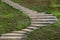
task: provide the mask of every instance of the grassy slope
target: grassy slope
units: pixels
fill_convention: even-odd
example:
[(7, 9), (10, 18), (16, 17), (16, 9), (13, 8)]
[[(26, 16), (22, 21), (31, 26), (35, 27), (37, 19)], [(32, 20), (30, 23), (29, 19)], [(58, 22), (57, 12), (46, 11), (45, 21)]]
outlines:
[(3, 4), (0, 0), (0, 34), (3, 33), (10, 32), (14, 30), (20, 30), (27, 27), (30, 23), (30, 18), (24, 13), (20, 11), (15, 9), (4, 3)]
[(11, 0), (19, 4), (28, 8), (39, 12), (43, 12), (47, 11), (48, 7), (48, 3), (47, 5), (48, 2), (41, 2), (44, 0)]

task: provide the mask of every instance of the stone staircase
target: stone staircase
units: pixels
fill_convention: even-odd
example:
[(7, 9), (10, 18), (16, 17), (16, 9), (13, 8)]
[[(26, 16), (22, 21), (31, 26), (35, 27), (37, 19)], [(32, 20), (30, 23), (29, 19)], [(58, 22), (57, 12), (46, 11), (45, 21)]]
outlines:
[[(27, 37), (27, 35), (25, 35), (35, 30), (40, 28), (40, 27), (49, 25), (56, 22), (57, 21), (56, 17), (49, 14), (47, 15), (48, 14), (44, 14), (42, 15), (38, 17), (35, 16), (36, 17), (32, 16), (34, 17), (31, 17), (31, 21), (32, 21), (30, 26), (29, 26), (25, 29), (20, 30), (22, 31), (14, 31), (11, 33), (2, 34), (0, 38), (0, 40), (21, 40), (25, 37)], [(52, 17), (47, 16), (50, 15)], [(44, 18), (43, 16), (44, 15)]]
[[(20, 9), (18, 10), (21, 10), (29, 15), (31, 19), (31, 25), (26, 28), (27, 29), (23, 29), (20, 31), (14, 31), (11, 33), (9, 33), (1, 34), (0, 40), (21, 40), (25, 37), (27, 37), (27, 34), (35, 30), (40, 28), (41, 27), (49, 25), (53, 23), (56, 23), (57, 19), (53, 14), (49, 14), (41, 13), (33, 12), (32, 10), (32, 12), (28, 9), (27, 11), (26, 9), (26, 8), (19, 7)], [(15, 3), (9, 0), (7, 1), (8, 0), (3, 1), (11, 6), (12, 5), (12, 7), (15, 5), (16, 7), (16, 3)], [(11, 4), (9, 3), (11, 2), (13, 3)], [(12, 4), (15, 4), (13, 6)], [(14, 8), (18, 9), (15, 7), (14, 7)], [(23, 8), (24, 10), (22, 10)], [(25, 9), (26, 11), (24, 11)], [(28, 12), (28, 10), (29, 10), (29, 11)]]

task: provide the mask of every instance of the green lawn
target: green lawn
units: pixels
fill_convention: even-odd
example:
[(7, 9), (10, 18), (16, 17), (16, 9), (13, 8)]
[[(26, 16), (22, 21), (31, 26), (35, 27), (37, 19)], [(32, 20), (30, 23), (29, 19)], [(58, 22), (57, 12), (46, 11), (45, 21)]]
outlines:
[(0, 0), (0, 34), (3, 33), (10, 32), (16, 30), (20, 30), (27, 27), (29, 24), (30, 26), (30, 20), (29, 16), (28, 16), (24, 13), (20, 11), (15, 9), (8, 5), (4, 3), (3, 4)]

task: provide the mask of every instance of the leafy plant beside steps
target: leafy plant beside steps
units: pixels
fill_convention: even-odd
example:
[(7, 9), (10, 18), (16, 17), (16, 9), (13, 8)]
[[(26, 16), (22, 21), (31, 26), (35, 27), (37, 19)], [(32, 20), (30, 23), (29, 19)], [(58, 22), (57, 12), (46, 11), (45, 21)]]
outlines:
[(4, 3), (3, 4), (0, 0), (0, 34), (9, 32), (17, 30), (20, 30), (27, 27), (29, 24), (30, 26), (30, 20), (29, 16), (28, 16), (24, 13), (20, 11), (15, 9), (8, 5)]

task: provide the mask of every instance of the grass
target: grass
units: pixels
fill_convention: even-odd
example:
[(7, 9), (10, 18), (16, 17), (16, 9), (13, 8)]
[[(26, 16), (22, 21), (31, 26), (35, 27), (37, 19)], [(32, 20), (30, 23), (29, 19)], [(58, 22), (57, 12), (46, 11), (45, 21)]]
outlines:
[(39, 12), (46, 12), (48, 8), (48, 4), (46, 3), (49, 3), (45, 1), (45, 2), (42, 0), (11, 0), (23, 6), (33, 10)]
[(8, 5), (4, 3), (3, 4), (0, 0), (0, 34), (9, 32), (17, 30), (20, 30), (27, 27), (29, 24), (30, 26), (30, 20), (29, 16), (28, 16), (24, 13), (20, 11), (15, 9)]

